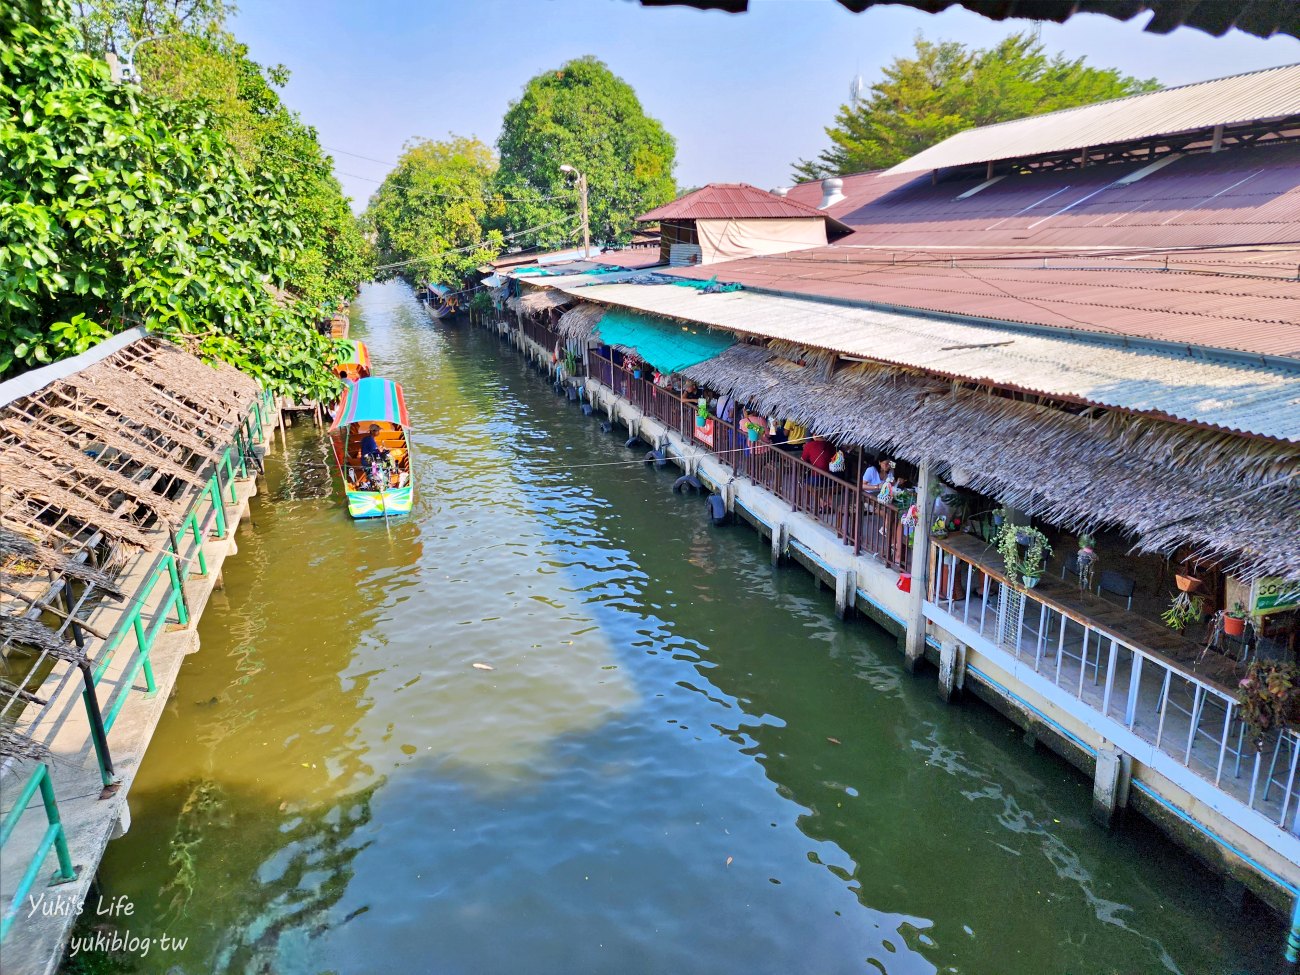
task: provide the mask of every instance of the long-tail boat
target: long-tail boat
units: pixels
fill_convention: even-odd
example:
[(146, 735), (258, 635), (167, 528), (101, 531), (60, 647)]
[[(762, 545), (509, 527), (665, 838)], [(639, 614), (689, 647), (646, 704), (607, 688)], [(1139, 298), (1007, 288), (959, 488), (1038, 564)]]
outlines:
[(341, 361), (334, 367), (335, 374), (347, 382), (352, 382), (371, 376), (371, 362), (369, 353), (365, 343), (359, 340), (344, 340), (339, 343), (342, 353)]
[[(356, 519), (394, 516), (410, 513), (414, 494), (409, 436), (409, 418), (400, 385), (387, 379), (368, 376), (347, 385), (330, 429), (335, 458), (343, 481), (349, 515)], [(373, 436), (373, 445), (366, 441)]]

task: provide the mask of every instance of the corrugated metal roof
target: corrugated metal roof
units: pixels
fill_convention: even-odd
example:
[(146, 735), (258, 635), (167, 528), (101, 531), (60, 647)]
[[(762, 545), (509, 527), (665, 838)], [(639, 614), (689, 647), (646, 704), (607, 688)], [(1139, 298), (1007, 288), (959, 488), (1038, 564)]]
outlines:
[(1300, 63), (1232, 76), (961, 131), (886, 171), (887, 176), (1100, 146), (1196, 130), (1300, 114)]
[(1027, 253), (1022, 258), (1002, 252), (939, 253), (904, 249), (836, 246), (722, 263), (703, 268), (674, 269), (673, 275), (739, 283), (746, 286), (864, 304), (887, 305), (1085, 332), (1127, 335), (1156, 341), (1300, 359), (1300, 247), (1241, 252), (1228, 250), (1082, 256)]
[(1133, 350), (1061, 337), (790, 298), (742, 292), (703, 294), (695, 289), (668, 285), (611, 284), (570, 291), (584, 299), (644, 311), (766, 338), (774, 338), (871, 360), (1063, 399), (1169, 417), (1237, 432), (1300, 443), (1300, 371), (1211, 362), (1202, 358)]
[(641, 221), (747, 218), (758, 219), (812, 218), (831, 219), (828, 215), (806, 204), (777, 196), (751, 185), (742, 183), (730, 184), (717, 183), (707, 185), (637, 217)]

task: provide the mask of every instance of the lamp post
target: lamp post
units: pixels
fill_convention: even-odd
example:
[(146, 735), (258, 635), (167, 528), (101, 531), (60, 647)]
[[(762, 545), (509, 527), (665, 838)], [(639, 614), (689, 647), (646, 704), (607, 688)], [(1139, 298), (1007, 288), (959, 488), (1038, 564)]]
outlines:
[(155, 34), (137, 40), (128, 48), (124, 59), (119, 62), (115, 53), (110, 51), (106, 56), (109, 64), (113, 82), (128, 84), (134, 82), (138, 83), (140, 79), (135, 67), (134, 58), (136, 50), (145, 43), (181, 35), (169, 34)]
[(587, 176), (569, 164), (564, 164), (559, 167), (561, 172), (575, 176), (580, 196), (580, 217), (582, 226), (583, 244), (583, 259), (588, 258), (590, 249), (589, 212), (588, 203), (588, 189)]

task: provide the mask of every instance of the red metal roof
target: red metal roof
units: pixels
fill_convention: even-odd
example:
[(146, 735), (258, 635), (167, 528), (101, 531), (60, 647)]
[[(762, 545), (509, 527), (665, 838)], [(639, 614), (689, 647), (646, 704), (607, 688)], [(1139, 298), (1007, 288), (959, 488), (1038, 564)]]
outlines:
[(1300, 283), (1294, 279), (1300, 260), (1300, 246), (1257, 253), (1236, 251), (1150, 253), (1105, 257), (1025, 257), (985, 252), (955, 256), (914, 250), (865, 248), (837, 245), (782, 255), (772, 255), (694, 268), (673, 269), (671, 273), (802, 295), (1086, 331), (1128, 335), (1169, 342), (1300, 358)]
[(656, 243), (653, 247), (634, 247), (622, 250), (604, 252), (590, 259), (593, 263), (632, 270), (656, 266), (661, 262), (661, 247)]
[[(1260, 146), (1187, 156), (1125, 186), (1117, 181), (1145, 167), (1143, 162), (1008, 176), (963, 199), (958, 198), (982, 180), (946, 181), (866, 174), (844, 178), (845, 200), (831, 209), (857, 232), (829, 247), (678, 270), (673, 273), (820, 297), (1088, 331), (1114, 333), (1191, 345), (1300, 358), (1300, 145)], [(790, 191), (806, 200), (821, 193), (820, 183), (807, 183)]]
[(755, 186), (741, 183), (729, 184), (716, 183), (707, 185), (640, 216), (639, 221), (743, 218), (758, 219), (818, 218), (829, 219), (829, 215), (807, 204), (776, 196)]

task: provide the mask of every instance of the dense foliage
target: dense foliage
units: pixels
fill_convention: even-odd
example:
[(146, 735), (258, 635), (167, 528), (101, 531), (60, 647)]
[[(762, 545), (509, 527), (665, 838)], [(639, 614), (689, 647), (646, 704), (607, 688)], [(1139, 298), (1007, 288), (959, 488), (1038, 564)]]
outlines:
[(428, 280), (451, 287), (467, 282), (475, 268), (499, 254), (503, 241), (500, 230), (483, 230), (485, 225), (502, 217), (502, 205), (492, 192), (497, 162), (490, 148), (475, 138), (452, 137), (445, 141), (422, 140), (409, 145), (370, 202), (365, 219), (375, 235), (379, 264), (387, 274), (403, 274), (416, 281)]
[(801, 160), (794, 164), (793, 177), (801, 181), (889, 167), (964, 129), (1158, 89), (1156, 80), (1141, 80), (1120, 74), (1116, 69), (1088, 67), (1082, 58), (1070, 61), (1059, 54), (1049, 56), (1031, 33), (1012, 34), (988, 49), (970, 49), (958, 42), (930, 42), (918, 37), (913, 56), (897, 58), (883, 70), (883, 78), (870, 87), (870, 96), (855, 105), (842, 105), (834, 125), (825, 130), (833, 144), (814, 160)]
[(594, 57), (582, 57), (529, 80), (521, 97), (509, 106), (498, 143), (500, 158), (499, 188), (506, 201), (506, 228), (515, 233), (538, 226), (535, 242), (553, 247), (578, 239), (577, 200), (574, 183), (559, 167), (568, 163), (588, 177), (592, 243), (629, 241), (637, 214), (673, 199), (677, 192), (674, 178), (675, 142), (659, 121), (646, 115), (633, 89)]
[[(317, 153), (289, 180), (282, 159), (249, 169), (229, 137), (216, 100), (197, 96), (180, 101), (112, 81), (107, 62), (86, 52), (65, 2), (0, 3), (0, 376), (80, 352), (113, 332), (141, 323), (156, 331), (192, 337), (202, 355), (221, 358), (287, 392), (310, 397), (327, 395), (335, 387), (327, 366), (334, 353), (332, 343), (315, 330), (315, 302), (276, 300), (274, 287), (300, 287), (299, 275), (320, 298), (340, 293), (326, 265), (338, 254), (352, 261), (351, 281), (365, 268), (352, 243), (335, 247), (338, 225), (328, 226), (343, 199), (337, 188), (315, 224), (310, 206), (329, 194), (327, 184), (304, 185), (312, 174), (329, 174), (309, 129), (271, 126), (255, 140), (261, 151), (282, 146), (295, 153), (308, 139)], [(240, 58), (241, 98), (275, 97), (258, 67)]]

